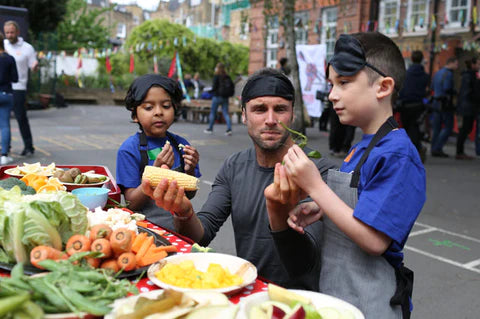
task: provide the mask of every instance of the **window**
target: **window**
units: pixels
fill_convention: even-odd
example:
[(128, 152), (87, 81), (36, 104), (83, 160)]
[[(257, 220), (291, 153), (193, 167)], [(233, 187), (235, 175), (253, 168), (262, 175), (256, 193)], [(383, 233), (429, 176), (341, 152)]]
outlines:
[(336, 39), (337, 18), (338, 10), (336, 6), (331, 8), (323, 9), (322, 14), (322, 27), (321, 34), (322, 44), (326, 44), (326, 59), (328, 62), (333, 55), (334, 51), (334, 47)]
[(447, 17), (448, 23), (445, 24), (445, 28), (468, 28), (468, 22), (470, 19), (470, 1), (466, 0), (447, 0), (446, 3)]
[(276, 16), (271, 16), (267, 17), (267, 31), (266, 56), (267, 57), (266, 66), (269, 67), (276, 68), (277, 62), (278, 40), (278, 33), (279, 25), (278, 16), (274, 15)]
[(295, 12), (294, 17), (295, 30), (295, 34), (296, 44), (308, 44), (308, 11), (305, 11), (301, 12)]
[(426, 31), (428, 26), (429, 20), (429, 14), (428, 16), (429, 8), (429, 0), (409, 0), (408, 5), (407, 24), (407, 28), (404, 32), (411, 32)]
[(126, 25), (123, 23), (118, 23), (117, 26), (117, 32), (116, 37), (118, 38), (122, 38), (122, 39), (126, 38)]
[(400, 6), (400, 1), (396, 0), (382, 0), (380, 3), (379, 27), (379, 31), (387, 35), (397, 35), (398, 33), (399, 22)]

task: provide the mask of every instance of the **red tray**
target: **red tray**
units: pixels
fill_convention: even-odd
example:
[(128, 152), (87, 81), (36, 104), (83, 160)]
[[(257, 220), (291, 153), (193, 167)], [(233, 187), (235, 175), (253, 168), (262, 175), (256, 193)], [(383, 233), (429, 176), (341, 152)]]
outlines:
[[(108, 196), (117, 202), (120, 202), (121, 198), (121, 191), (116, 182), (113, 176), (109, 170), (106, 166), (78, 165), (55, 165), (56, 167), (61, 168), (71, 168), (75, 167), (79, 168), (81, 172), (93, 171), (97, 174), (100, 174), (108, 176), (110, 180), (103, 186), (110, 189)], [(4, 179), (12, 176), (5, 173), (5, 170), (17, 167), (17, 165), (6, 165), (4, 166), (0, 166), (0, 179)], [(110, 204), (116, 206), (117, 204), (109, 200), (107, 203), (108, 206)]]

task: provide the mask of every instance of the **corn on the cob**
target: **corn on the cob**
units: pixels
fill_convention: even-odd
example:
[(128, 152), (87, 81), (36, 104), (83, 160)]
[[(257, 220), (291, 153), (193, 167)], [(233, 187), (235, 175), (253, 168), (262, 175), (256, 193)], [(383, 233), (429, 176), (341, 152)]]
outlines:
[(155, 187), (160, 181), (164, 179), (168, 179), (169, 181), (176, 180), (179, 187), (184, 187), (185, 190), (190, 191), (198, 189), (198, 184), (199, 180), (195, 177), (187, 174), (158, 167), (152, 166), (145, 166), (142, 178), (149, 180), (151, 185)]

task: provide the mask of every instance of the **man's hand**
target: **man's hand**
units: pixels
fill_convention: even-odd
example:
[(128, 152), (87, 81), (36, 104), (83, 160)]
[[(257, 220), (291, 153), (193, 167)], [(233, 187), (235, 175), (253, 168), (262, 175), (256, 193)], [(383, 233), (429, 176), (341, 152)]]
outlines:
[(294, 208), (293, 210), (289, 212), (289, 217), (287, 221), (288, 225), (293, 229), (299, 233), (304, 234), (304, 228), (313, 223), (317, 221), (322, 217), (323, 213), (316, 203), (312, 201), (313, 202), (308, 202), (302, 203)]
[(186, 173), (190, 175), (194, 175), (194, 172), (195, 168), (199, 161), (199, 155), (198, 151), (194, 147), (190, 145), (186, 145), (183, 149), (184, 154), (183, 155), (185, 165), (184, 169)]
[(190, 201), (185, 195), (185, 191), (183, 187), (178, 187), (177, 181), (173, 180), (170, 184), (167, 179), (163, 179), (153, 190), (148, 180), (142, 180), (142, 189), (145, 194), (154, 200), (156, 205), (168, 211), (175, 212), (179, 216), (188, 216), (193, 209), (192, 205)]
[(174, 154), (172, 146), (167, 143), (163, 146), (162, 150), (157, 156), (153, 164), (153, 166), (160, 167), (163, 165), (167, 165), (169, 169), (173, 167), (174, 163)]

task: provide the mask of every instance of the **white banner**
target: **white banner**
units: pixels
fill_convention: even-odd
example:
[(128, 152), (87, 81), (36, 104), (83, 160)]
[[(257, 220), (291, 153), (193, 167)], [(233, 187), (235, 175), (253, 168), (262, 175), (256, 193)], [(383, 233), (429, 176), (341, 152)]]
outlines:
[(323, 104), (320, 100), (316, 99), (316, 91), (326, 91), (325, 68), (326, 48), (326, 44), (319, 44), (317, 45), (296, 45), (297, 58), (299, 69), (299, 74), (304, 104), (310, 117), (320, 117), (323, 109)]

